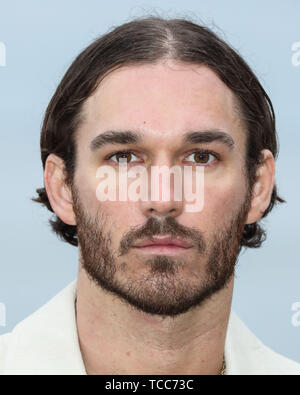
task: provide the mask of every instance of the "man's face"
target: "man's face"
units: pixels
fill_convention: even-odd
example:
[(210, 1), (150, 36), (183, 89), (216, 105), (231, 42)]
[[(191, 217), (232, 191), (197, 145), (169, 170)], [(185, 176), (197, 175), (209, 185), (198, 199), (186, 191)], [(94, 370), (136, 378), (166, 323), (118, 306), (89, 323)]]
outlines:
[[(138, 308), (148, 313), (174, 316), (198, 305), (214, 293), (223, 288), (233, 275), (243, 229), (250, 202), (244, 169), (246, 136), (232, 93), (213, 71), (204, 66), (166, 62), (157, 64), (124, 67), (110, 73), (101, 83), (95, 92), (85, 103), (83, 109), (83, 122), (76, 135), (77, 153), (76, 169), (73, 189), (74, 207), (77, 223), (81, 263), (88, 274), (97, 284)], [(131, 151), (124, 155), (128, 162), (128, 166), (143, 165), (150, 174), (151, 166), (191, 166), (194, 172), (197, 166), (204, 166), (204, 208), (199, 212), (186, 212), (186, 200), (178, 201), (99, 201), (96, 192), (99, 180), (96, 176), (99, 166), (109, 165), (119, 172), (117, 151)], [(107, 131), (132, 132), (139, 134), (141, 138), (137, 142), (121, 140), (104, 144), (90, 144)], [(184, 137), (188, 132), (220, 131), (226, 133), (229, 145), (220, 140), (205, 142), (185, 141)], [(167, 236), (186, 242), (182, 247), (145, 246), (150, 239), (157, 240)], [(202, 148), (214, 153), (197, 155)]]

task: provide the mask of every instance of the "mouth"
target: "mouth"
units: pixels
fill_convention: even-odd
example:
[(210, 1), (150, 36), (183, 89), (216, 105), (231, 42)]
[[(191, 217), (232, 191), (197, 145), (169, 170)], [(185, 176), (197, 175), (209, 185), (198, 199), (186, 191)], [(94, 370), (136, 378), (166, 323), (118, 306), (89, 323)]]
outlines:
[(185, 240), (176, 238), (168, 237), (154, 237), (149, 239), (145, 239), (135, 244), (133, 247), (139, 251), (145, 253), (155, 254), (170, 255), (177, 255), (185, 252), (192, 248), (191, 244)]

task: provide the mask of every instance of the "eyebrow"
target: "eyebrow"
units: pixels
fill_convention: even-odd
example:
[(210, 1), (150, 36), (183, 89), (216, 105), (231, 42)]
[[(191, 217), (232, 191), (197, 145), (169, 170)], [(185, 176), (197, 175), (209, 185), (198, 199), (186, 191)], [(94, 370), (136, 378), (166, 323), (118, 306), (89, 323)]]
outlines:
[(235, 147), (235, 143), (231, 135), (224, 131), (216, 129), (212, 129), (214, 130), (206, 130), (202, 131), (188, 132), (184, 137), (184, 142), (187, 143), (208, 143), (216, 141), (220, 142), (226, 146), (231, 150)]
[[(91, 152), (99, 149), (106, 145), (113, 144), (120, 144), (124, 145), (131, 144), (137, 144), (143, 142), (143, 135), (139, 132), (124, 130), (125, 131), (117, 130), (110, 130), (102, 133), (97, 136), (91, 141), (90, 146)], [(189, 143), (193, 144), (200, 143), (210, 143), (216, 141), (220, 142), (232, 151), (235, 145), (233, 138), (227, 132), (217, 129), (210, 129), (208, 130), (197, 131), (187, 132), (183, 137), (183, 143)]]
[(125, 131), (111, 130), (100, 134), (92, 140), (91, 144), (90, 145), (91, 150), (94, 151), (98, 149), (103, 147), (104, 145), (113, 144), (124, 144), (122, 145), (131, 144), (136, 144), (142, 141), (142, 137), (139, 133), (132, 131)]

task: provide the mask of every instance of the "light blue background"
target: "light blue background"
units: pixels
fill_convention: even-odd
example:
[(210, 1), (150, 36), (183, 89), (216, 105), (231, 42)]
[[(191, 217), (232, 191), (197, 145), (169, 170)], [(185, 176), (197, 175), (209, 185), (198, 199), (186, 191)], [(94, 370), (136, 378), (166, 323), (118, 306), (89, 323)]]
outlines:
[(280, 147), (276, 178), (280, 193), (289, 204), (277, 206), (266, 222), (268, 238), (261, 249), (247, 251), (240, 256), (233, 305), (241, 317), (265, 344), (277, 351), (300, 362), (300, 327), (292, 326), (292, 303), (300, 301), (299, 214), (300, 96), (300, 68), (292, 65), (292, 43), (300, 41), (300, 1), (294, 0), (250, 1), (184, 0), (157, 1), (43, 0), (28, 0), (24, 1), (0, 0), (0, 41), (5, 43), (7, 50), (7, 67), (0, 67), (0, 117), (1, 151), (0, 159), (1, 183), (0, 205), (1, 215), (0, 240), (0, 302), (5, 303), (7, 310), (7, 327), (0, 329), (0, 334), (12, 329), (16, 323), (34, 311), (73, 279), (77, 272), (77, 249), (59, 241), (50, 231), (47, 222), (49, 216), (47, 211), (30, 201), (37, 187), (42, 186), (42, 171), (39, 149), (39, 134), (44, 111), (59, 81), (75, 56), (97, 36), (136, 16), (157, 12), (166, 17), (190, 17), (199, 22), (203, 21), (211, 27), (218, 26), (216, 30), (238, 50), (252, 67), (273, 101), (276, 113)]

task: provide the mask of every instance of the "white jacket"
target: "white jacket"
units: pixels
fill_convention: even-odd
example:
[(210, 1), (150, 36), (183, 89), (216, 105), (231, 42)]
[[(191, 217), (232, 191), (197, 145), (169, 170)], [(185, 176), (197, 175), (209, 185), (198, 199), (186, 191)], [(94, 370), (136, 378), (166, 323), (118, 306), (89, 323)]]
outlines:
[[(86, 375), (85, 369), (80, 350), (77, 333), (74, 303), (76, 292), (76, 282), (73, 282), (39, 310), (17, 325), (13, 331), (0, 337), (0, 375), (40, 375), (44, 374), (51, 375), (69, 374), (74, 375)], [(239, 319), (232, 311), (230, 316), (225, 345), (225, 356), (227, 371), (227, 375), (290, 375), (300, 375), (300, 365), (274, 352), (262, 344)]]

